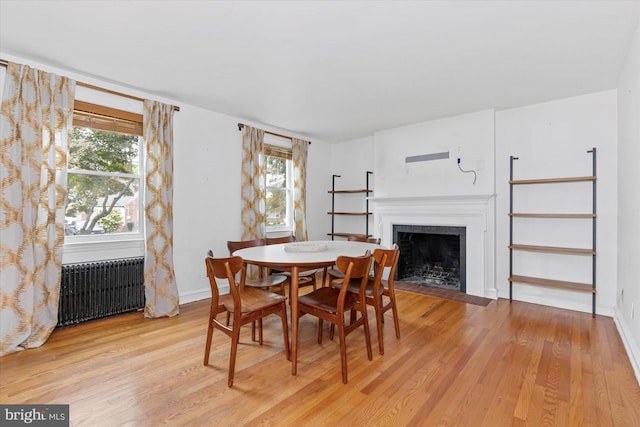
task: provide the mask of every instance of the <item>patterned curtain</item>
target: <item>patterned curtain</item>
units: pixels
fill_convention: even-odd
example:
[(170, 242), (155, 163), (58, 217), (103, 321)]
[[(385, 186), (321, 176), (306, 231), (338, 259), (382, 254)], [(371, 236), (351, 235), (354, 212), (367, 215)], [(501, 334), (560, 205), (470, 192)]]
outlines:
[(177, 315), (179, 311), (179, 300), (173, 265), (173, 214), (172, 210), (173, 190), (173, 106), (145, 100), (143, 120), (146, 153), (145, 172), (145, 220), (146, 246), (144, 279), (146, 303), (145, 308), (145, 317), (151, 318)]
[(306, 171), (307, 157), (309, 142), (300, 139), (292, 138), (292, 145), (293, 171), (294, 193), (293, 195), (294, 201), (295, 236), (297, 241), (304, 241), (308, 240), (308, 236), (306, 222)]
[(242, 152), (241, 210), (242, 234), (242, 240), (249, 240), (266, 237), (266, 232), (265, 170), (263, 153), (264, 147), (264, 131), (245, 125), (243, 129)]
[(3, 93), (0, 118), (0, 355), (40, 346), (46, 341), (57, 324), (64, 232), (64, 220), (66, 189), (67, 142), (71, 131), (75, 88), (75, 81), (9, 62)]

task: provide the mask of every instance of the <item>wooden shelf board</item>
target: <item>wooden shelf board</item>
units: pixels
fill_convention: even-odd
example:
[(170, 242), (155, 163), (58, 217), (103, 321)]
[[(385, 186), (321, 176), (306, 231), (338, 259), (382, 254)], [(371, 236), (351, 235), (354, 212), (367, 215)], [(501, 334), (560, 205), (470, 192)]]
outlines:
[(538, 252), (555, 253), (570, 254), (583, 255), (596, 255), (595, 251), (591, 249), (579, 248), (558, 247), (546, 246), (524, 245), (518, 244), (509, 244), (509, 249), (528, 251)]
[(508, 278), (509, 282), (514, 282), (532, 285), (541, 286), (559, 289), (578, 291), (588, 293), (596, 293), (596, 291), (591, 284), (573, 282), (554, 280), (526, 276), (514, 275)]
[(593, 213), (509, 213), (508, 215), (512, 217), (522, 217), (545, 218), (595, 218), (597, 215)]
[(370, 212), (327, 212), (328, 214), (333, 215), (350, 215), (361, 216), (372, 215), (372, 213)]
[(361, 189), (359, 190), (329, 190), (328, 193), (331, 194), (338, 194), (357, 193), (369, 193), (373, 192), (373, 190)]
[(517, 185), (537, 184), (554, 183), (582, 182), (587, 181), (595, 181), (597, 176), (583, 176), (581, 177), (577, 177), (555, 178), (537, 179), (519, 180), (510, 180), (508, 184)]
[(327, 233), (328, 236), (344, 237), (355, 236), (363, 236), (369, 238), (367, 237), (372, 237), (372, 235), (367, 235), (360, 233)]

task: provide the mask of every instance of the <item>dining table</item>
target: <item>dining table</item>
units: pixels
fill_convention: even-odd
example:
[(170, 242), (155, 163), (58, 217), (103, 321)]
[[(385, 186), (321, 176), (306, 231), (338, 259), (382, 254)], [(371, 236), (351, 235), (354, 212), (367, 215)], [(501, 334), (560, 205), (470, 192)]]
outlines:
[(290, 296), (291, 322), (291, 349), (292, 375), (297, 375), (298, 322), (299, 318), (298, 305), (298, 277), (301, 272), (333, 266), (339, 256), (346, 256), (355, 257), (364, 255), (368, 251), (372, 252), (381, 245), (373, 243), (350, 241), (340, 241), (328, 240), (326, 241), (306, 241), (250, 247), (235, 251), (233, 255), (243, 258), (244, 263), (290, 272), (291, 276), (290, 284), (291, 288)]

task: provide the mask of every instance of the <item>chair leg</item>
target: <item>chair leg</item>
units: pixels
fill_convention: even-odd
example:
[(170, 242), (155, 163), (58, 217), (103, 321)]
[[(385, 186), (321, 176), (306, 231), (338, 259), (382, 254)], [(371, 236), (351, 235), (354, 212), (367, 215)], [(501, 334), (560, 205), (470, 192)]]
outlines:
[(318, 344), (322, 344), (323, 332), (323, 320), (319, 318), (318, 321), (318, 327), (317, 340)]
[(340, 345), (341, 360), (342, 376), (343, 384), (347, 384), (348, 380), (347, 371), (346, 343), (345, 331), (343, 321), (338, 326), (338, 330)]
[(397, 307), (395, 297), (391, 298), (392, 304), (392, 310), (395, 328), (396, 336), (398, 338), (400, 338), (399, 320), (398, 315)]
[(228, 382), (228, 387), (232, 387), (234, 378), (235, 366), (237, 351), (238, 342), (239, 342), (240, 327), (234, 323), (234, 326), (232, 334), (232, 339), (230, 357), (229, 367)]
[(367, 308), (365, 303), (363, 302), (360, 307), (361, 307), (361, 314), (363, 318), (364, 326), (365, 339), (367, 350), (368, 360), (372, 360), (372, 350), (371, 346), (370, 333), (368, 321)]
[(287, 360), (291, 361), (291, 355), (289, 343), (288, 330), (286, 303), (284, 300), (281, 304), (281, 311), (280, 316), (282, 320), (283, 334), (284, 343)]
[(377, 332), (378, 338), (379, 352), (380, 356), (384, 354), (383, 331), (383, 317), (382, 308), (378, 301), (375, 302), (374, 308), (376, 319)]
[(259, 332), (258, 330), (259, 336), (259, 345), (263, 345), (263, 327), (262, 318), (258, 319), (258, 324)]
[(208, 364), (210, 354), (210, 350), (212, 339), (213, 329), (214, 329), (212, 325), (212, 321), (210, 318), (207, 334), (207, 336), (205, 348), (204, 360), (203, 364), (206, 365)]
[(256, 323), (254, 320), (252, 323), (251, 339), (255, 342), (256, 340)]

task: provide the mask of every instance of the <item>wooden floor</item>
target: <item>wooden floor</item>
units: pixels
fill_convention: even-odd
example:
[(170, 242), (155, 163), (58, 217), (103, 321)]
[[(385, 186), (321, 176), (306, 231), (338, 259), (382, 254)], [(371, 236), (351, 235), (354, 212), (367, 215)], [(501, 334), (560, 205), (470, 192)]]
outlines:
[(640, 425), (640, 390), (612, 319), (524, 303), (497, 300), (485, 307), (405, 292), (398, 293), (402, 339), (396, 340), (389, 312), (385, 329), (385, 356), (378, 355), (374, 322), (371, 318), (374, 361), (367, 361), (362, 331), (347, 336), (349, 384), (342, 385), (338, 342), (325, 339), (322, 345), (315, 343), (316, 322), (308, 316), (301, 318), (298, 375), (294, 377), (284, 355), (279, 319), (273, 315), (265, 323), (265, 342), (262, 347), (250, 340), (250, 326), (242, 333), (234, 387), (227, 388), (229, 339), (218, 331), (214, 335), (210, 366), (202, 366), (208, 308), (208, 300), (184, 305), (178, 317), (150, 320), (135, 313), (57, 330), (44, 346), (0, 358), (0, 403), (70, 404), (71, 426), (237, 426), (241, 425), (350, 426), (446, 426), (627, 426)]

